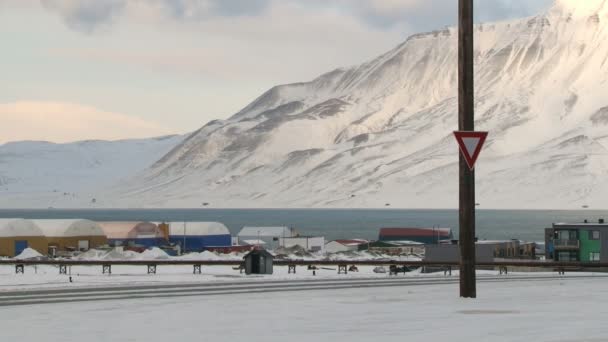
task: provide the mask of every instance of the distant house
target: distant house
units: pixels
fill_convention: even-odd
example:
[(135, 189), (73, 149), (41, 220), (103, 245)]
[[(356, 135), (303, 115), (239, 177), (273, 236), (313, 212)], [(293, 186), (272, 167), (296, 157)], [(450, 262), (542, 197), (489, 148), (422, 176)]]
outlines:
[(336, 240), (328, 242), (325, 246), (325, 253), (334, 253), (354, 251), (360, 250), (362, 245), (366, 245), (369, 243), (367, 240), (355, 239), (343, 240)]
[(298, 237), (298, 235), (293, 228), (283, 226), (269, 227), (254, 227), (249, 226), (241, 228), (241, 230), (237, 235), (239, 244), (251, 244), (255, 241), (255, 244), (262, 245), (266, 248), (271, 249), (275, 249), (281, 246), (281, 239)]
[(590, 222), (586, 221), (582, 223), (555, 223), (552, 228), (545, 229), (545, 254), (547, 259), (551, 259), (555, 261), (570, 261), (593, 262), (608, 262), (608, 226), (602, 218), (597, 222)]
[(424, 254), (424, 244), (419, 242), (406, 240), (404, 241), (377, 241), (371, 242), (362, 246), (362, 248), (367, 249), (371, 252), (374, 252), (391, 255), (414, 254)]
[(296, 237), (291, 237), (279, 238), (279, 247), (291, 248), (297, 246), (301, 247), (306, 250), (312, 252), (323, 252), (325, 249), (325, 237), (300, 236)]
[(440, 241), (453, 239), (453, 234), (451, 228), (381, 228), (379, 234), (379, 241), (387, 242), (396, 241), (409, 241), (426, 244), (438, 244)]
[(492, 246), (493, 250), (494, 258), (499, 259), (529, 259), (533, 260), (536, 259), (537, 253), (537, 244), (524, 242), (517, 240), (503, 240), (505, 241), (497, 240), (482, 240), (477, 242), (477, 244), (482, 245)]

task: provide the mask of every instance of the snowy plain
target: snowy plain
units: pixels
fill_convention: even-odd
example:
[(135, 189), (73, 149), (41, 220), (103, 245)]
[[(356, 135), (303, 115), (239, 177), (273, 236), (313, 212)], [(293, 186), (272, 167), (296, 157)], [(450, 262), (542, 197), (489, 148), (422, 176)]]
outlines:
[(479, 283), (478, 298), (474, 300), (458, 298), (458, 284), (449, 284), (420, 286), (267, 293), (253, 293), (181, 298), (151, 298), (144, 300), (129, 300), (0, 307), (0, 328), (3, 340), (12, 341), (148, 341), (180, 340), (185, 341), (366, 341), (372, 340), (395, 341), (533, 341), (538, 342), (605, 341), (607, 329), (603, 321), (608, 314), (606, 279), (567, 279), (548, 281), (526, 281), (495, 283)]

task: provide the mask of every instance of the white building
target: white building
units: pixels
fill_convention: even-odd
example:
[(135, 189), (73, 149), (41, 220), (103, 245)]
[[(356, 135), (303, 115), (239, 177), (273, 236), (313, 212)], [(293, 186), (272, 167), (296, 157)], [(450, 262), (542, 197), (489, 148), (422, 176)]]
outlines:
[(367, 240), (357, 239), (351, 239), (349, 240), (337, 240), (329, 242), (325, 245), (324, 249), (326, 253), (337, 253), (342, 252), (357, 251), (361, 245), (369, 243)]
[(268, 249), (275, 249), (281, 246), (281, 242), (280, 239), (296, 237), (298, 235), (293, 228), (281, 226), (269, 227), (255, 227), (250, 226), (246, 227), (243, 227), (241, 231), (237, 234), (239, 244), (248, 245), (261, 245)]
[(325, 248), (325, 237), (289, 237), (285, 238), (279, 238), (279, 246), (287, 248), (298, 246), (303, 248), (308, 251), (313, 252), (324, 252)]

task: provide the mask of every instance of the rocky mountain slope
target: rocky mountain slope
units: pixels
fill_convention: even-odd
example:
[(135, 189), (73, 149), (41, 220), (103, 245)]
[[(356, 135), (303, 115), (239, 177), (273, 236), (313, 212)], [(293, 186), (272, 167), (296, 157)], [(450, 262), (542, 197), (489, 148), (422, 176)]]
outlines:
[[(192, 135), (132, 182), (120, 186), (117, 203), (133, 203), (144, 197), (146, 206), (199, 206), (203, 201), (224, 207), (457, 207), (457, 146), (451, 134), (457, 127), (457, 30), (450, 28), (412, 36), (396, 48), (373, 60), (357, 66), (331, 71), (310, 82), (275, 86), (228, 120), (211, 122)], [(490, 131), (490, 136), (477, 166), (478, 200), (484, 208), (579, 208), (584, 205), (603, 207), (608, 195), (608, 83), (608, 2), (601, 0), (558, 0), (548, 11), (535, 17), (476, 26), (476, 129)]]
[[(199, 207), (204, 204), (215, 207), (366, 207), (457, 208), (458, 148), (451, 134), (457, 127), (457, 29), (449, 28), (412, 36), (394, 49), (375, 59), (357, 66), (331, 71), (309, 82), (274, 87), (229, 119), (211, 122), (185, 139), (150, 167), (98, 195), (103, 205), (117, 207)], [(557, 0), (549, 10), (534, 17), (502, 22), (476, 25), (476, 128), (491, 132), (477, 167), (478, 201), (482, 208), (604, 208), (608, 195), (608, 91), (608, 0)]]

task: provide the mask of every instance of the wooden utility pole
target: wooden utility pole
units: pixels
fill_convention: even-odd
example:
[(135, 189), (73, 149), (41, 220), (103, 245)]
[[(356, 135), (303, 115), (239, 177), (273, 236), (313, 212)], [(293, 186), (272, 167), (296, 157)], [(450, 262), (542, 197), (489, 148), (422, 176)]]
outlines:
[[(459, 168), (459, 236), (460, 258), (460, 297), (476, 298), (475, 250), (475, 182), (474, 171), (469, 168), (464, 157), (460, 153)], [(474, 63), (473, 0), (459, 0), (459, 79), (459, 131), (474, 131)]]

